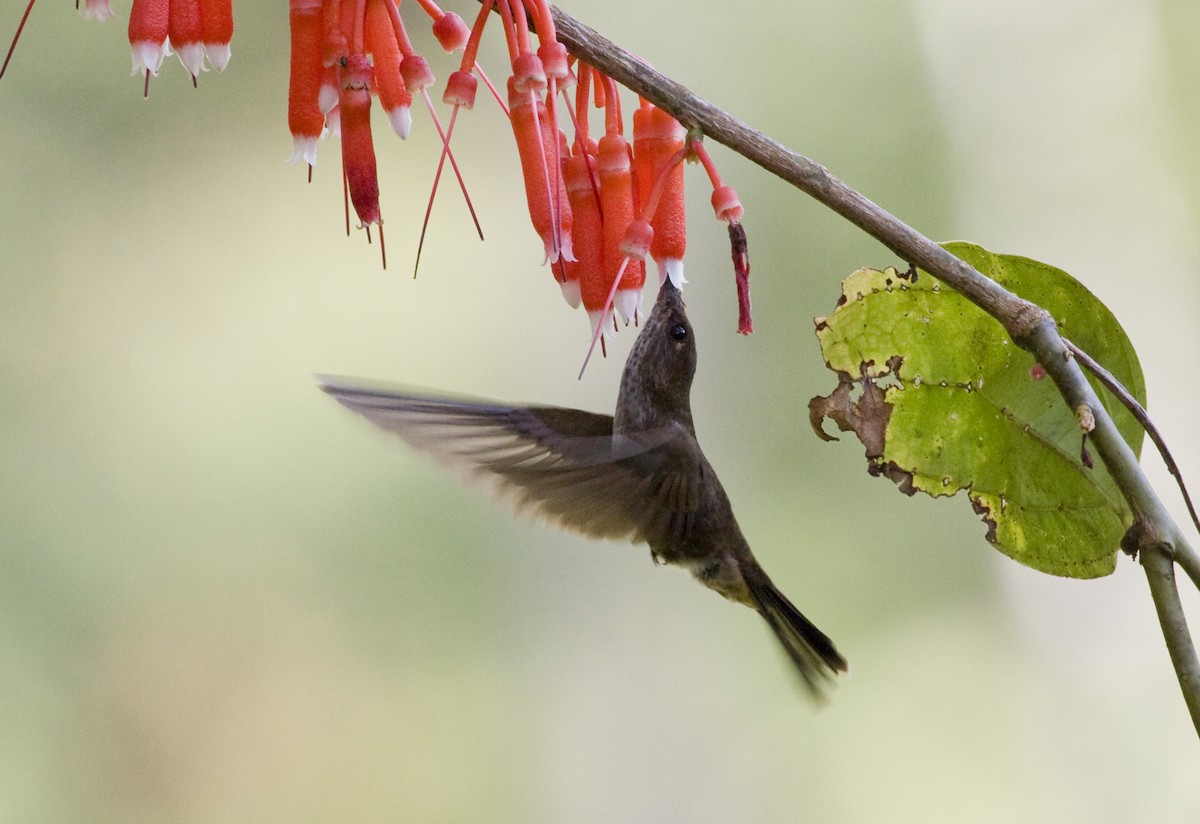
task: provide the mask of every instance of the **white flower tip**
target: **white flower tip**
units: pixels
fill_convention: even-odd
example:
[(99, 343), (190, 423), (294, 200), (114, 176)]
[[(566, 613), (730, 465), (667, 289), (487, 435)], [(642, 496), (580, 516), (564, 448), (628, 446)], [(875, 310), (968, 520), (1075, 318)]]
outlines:
[(315, 166), (317, 161), (317, 138), (300, 135), (293, 135), (293, 148), (292, 153), (287, 162), (291, 164), (298, 163), (302, 161), (311, 166)]
[(86, 19), (91, 19), (102, 23), (108, 19), (117, 16), (111, 8), (109, 0), (87, 0), (82, 11), (82, 16)]
[(395, 133), (402, 139), (407, 139), (410, 133), (413, 121), (410, 106), (399, 106), (387, 111), (387, 117)]
[(602, 314), (601, 310), (590, 310), (587, 312), (592, 334), (594, 336), (598, 327), (601, 322), (603, 316), (603, 329), (601, 333), (605, 339), (611, 339), (614, 333), (613, 326), (611, 320), (611, 315), (607, 313)]
[(202, 45), (210, 65), (219, 72), (223, 71), (228, 64), (231, 56), (231, 49), (229, 43), (206, 43)]
[(563, 298), (572, 309), (578, 308), (581, 303), (581, 289), (579, 280), (568, 280), (560, 284)]
[(544, 234), (540, 235), (544, 244), (545, 258), (544, 263), (554, 264), (561, 260), (569, 262), (578, 262), (573, 252), (573, 246), (569, 230), (556, 233), (554, 227), (545, 227)]
[(566, 261), (573, 262), (577, 262), (577, 259), (573, 252), (573, 244), (570, 232), (565, 230), (560, 232), (560, 256)]
[(340, 109), (336, 107), (326, 113), (324, 137), (335, 137), (340, 139), (341, 135), (340, 126)]
[(659, 274), (659, 280), (660, 286), (669, 278), (671, 282), (676, 289), (682, 290), (682, 286), (688, 282), (685, 278), (683, 273), (684, 269), (682, 259), (666, 259), (661, 261), (657, 261)]
[(192, 77), (197, 77), (204, 69), (204, 49), (201, 43), (196, 42), (182, 44), (176, 47), (176, 53), (180, 62)]
[(642, 293), (640, 289), (618, 289), (613, 300), (613, 304), (618, 312), (627, 324), (633, 321), (639, 312), (642, 304)]
[(318, 107), (322, 114), (327, 114), (333, 110), (339, 103), (340, 95), (339, 91), (331, 84), (323, 83), (319, 89), (318, 98)]
[(132, 75), (137, 75), (146, 70), (156, 77), (164, 58), (168, 52), (167, 42), (157, 43), (150, 41), (138, 41), (131, 44), (132, 58)]

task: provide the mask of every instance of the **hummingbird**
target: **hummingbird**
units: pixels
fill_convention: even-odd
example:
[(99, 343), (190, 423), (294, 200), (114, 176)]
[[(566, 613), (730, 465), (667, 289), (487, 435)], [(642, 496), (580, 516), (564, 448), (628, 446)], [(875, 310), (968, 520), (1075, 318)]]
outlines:
[(344, 406), (514, 504), (517, 509), (589, 536), (648, 544), (654, 563), (681, 566), (705, 586), (761, 615), (815, 697), (848, 666), (831, 641), (784, 596), (759, 565), (737, 523), (728, 496), (697, 441), (689, 396), (697, 362), (694, 336), (679, 289), (666, 280), (630, 352), (622, 376), (614, 415), (545, 405), (522, 405), (434, 395), (320, 375), (321, 388)]

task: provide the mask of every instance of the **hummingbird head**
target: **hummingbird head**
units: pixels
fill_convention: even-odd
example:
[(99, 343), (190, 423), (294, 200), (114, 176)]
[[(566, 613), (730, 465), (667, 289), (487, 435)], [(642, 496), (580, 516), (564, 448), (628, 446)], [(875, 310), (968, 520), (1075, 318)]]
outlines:
[(630, 352), (621, 381), (617, 427), (632, 429), (647, 429), (674, 421), (681, 421), (691, 430), (690, 391), (697, 360), (693, 329), (687, 317), (680, 291), (667, 279), (662, 286), (652, 310)]

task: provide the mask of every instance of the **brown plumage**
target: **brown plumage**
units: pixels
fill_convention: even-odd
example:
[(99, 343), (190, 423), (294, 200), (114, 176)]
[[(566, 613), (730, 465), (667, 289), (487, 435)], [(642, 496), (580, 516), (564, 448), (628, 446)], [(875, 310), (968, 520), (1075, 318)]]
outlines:
[(429, 395), (322, 376), (322, 388), (342, 404), (509, 500), (518, 508), (589, 536), (648, 543), (655, 561), (686, 567), (704, 585), (761, 613), (814, 694), (848, 666), (831, 642), (776, 588), (754, 558), (734, 516), (727, 495), (696, 440), (690, 405), (690, 390), (696, 364), (694, 336), (678, 289), (666, 282), (627, 359), (614, 416), (549, 406), (518, 406)]

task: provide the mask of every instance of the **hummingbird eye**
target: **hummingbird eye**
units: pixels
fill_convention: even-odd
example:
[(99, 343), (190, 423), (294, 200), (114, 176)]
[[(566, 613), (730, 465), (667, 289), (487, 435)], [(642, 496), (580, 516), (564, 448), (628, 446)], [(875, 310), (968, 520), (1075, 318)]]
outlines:
[(688, 328), (683, 324), (676, 324), (668, 331), (672, 339), (677, 342), (685, 340), (688, 336)]

